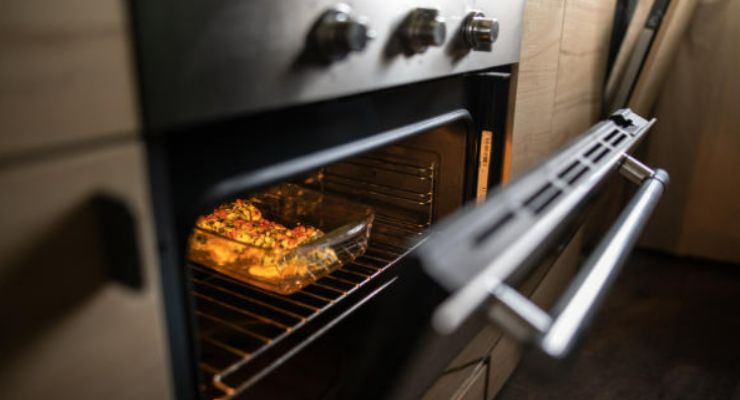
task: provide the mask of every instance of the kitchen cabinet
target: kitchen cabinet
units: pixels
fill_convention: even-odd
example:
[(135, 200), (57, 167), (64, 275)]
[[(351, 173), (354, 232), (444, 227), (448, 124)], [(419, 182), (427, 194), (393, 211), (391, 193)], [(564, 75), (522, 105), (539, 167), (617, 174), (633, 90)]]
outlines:
[(0, 51), (4, 55), (0, 61), (0, 183), (5, 191), (0, 200), (4, 220), (0, 230), (0, 316), (4, 324), (0, 334), (0, 396), (4, 399), (60, 398), (74, 393), (76, 398), (169, 398), (171, 393), (164, 319), (143, 142), (137, 139), (139, 128), (126, 1), (75, 0), (56, 3), (13, 0), (5, 4), (0, 19)]
[(699, 1), (685, 35), (676, 41), (677, 50), (675, 58), (669, 67), (655, 105), (655, 115), (659, 122), (645, 147), (646, 161), (661, 166), (672, 173), (671, 185), (661, 206), (646, 230), (640, 245), (683, 256), (689, 256), (740, 263), (740, 176), (737, 171), (740, 142), (740, 115), (737, 108), (740, 103), (740, 80), (737, 73), (740, 68), (740, 54), (737, 50), (737, 39), (740, 35), (740, 1)]
[(111, 140), (124, 140), (135, 136), (139, 124), (136, 106), (132, 51), (127, 13), (128, 2), (118, 0), (70, 0), (62, 2), (50, 2), (35, 0), (13, 0), (4, 2), (3, 11), (0, 15), (0, 80), (0, 164), (30, 157), (43, 157), (49, 152), (69, 148), (82, 143), (93, 144)]
[(7, 399), (57, 398), (58, 394), (76, 393), (75, 398), (127, 399), (132, 398), (167, 398), (170, 394), (163, 309), (159, 293), (159, 276), (142, 144), (133, 140), (126, 143), (3, 168), (0, 172), (0, 183), (5, 193), (0, 199), (0, 208), (5, 210), (0, 236), (0, 317), (5, 322), (0, 337), (0, 345), (3, 362), (0, 366), (0, 397)]

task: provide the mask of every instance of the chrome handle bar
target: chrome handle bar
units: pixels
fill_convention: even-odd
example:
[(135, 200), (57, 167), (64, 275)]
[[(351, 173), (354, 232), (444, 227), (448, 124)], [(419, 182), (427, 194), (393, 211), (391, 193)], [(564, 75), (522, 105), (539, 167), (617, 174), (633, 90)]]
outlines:
[(497, 301), (490, 310), (489, 316), (511, 334), (532, 342), (544, 353), (554, 358), (564, 358), (572, 348), (576, 340), (595, 312), (619, 273), (662, 194), (669, 179), (668, 174), (662, 170), (651, 171), (626, 154), (620, 170), (632, 180), (641, 179), (640, 187), (616, 221), (586, 261), (573, 281), (549, 313), (544, 311), (506, 284), (499, 283), (491, 287), (490, 293)]
[[(475, 313), (482, 313), (511, 335), (522, 341), (530, 343), (552, 358), (563, 358), (573, 346), (575, 340), (593, 315), (624, 263), (668, 183), (668, 174), (662, 170), (654, 171), (627, 154), (647, 132), (654, 122), (625, 109), (617, 112), (597, 125), (538, 167), (490, 195), (486, 202), (478, 207), (468, 209), (441, 225), (438, 237), (426, 242), (418, 253), (425, 271), (452, 294), (436, 308), (432, 317), (432, 326), (440, 335), (454, 332)], [(553, 308), (545, 311), (513, 288), (547, 253), (583, 212), (585, 204), (615, 169), (640, 188)]]

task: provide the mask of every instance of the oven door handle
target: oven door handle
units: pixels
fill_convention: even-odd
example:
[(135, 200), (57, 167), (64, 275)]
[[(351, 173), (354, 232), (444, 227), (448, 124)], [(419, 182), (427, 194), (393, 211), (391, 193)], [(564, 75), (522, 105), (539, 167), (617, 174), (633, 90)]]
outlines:
[(572, 282), (550, 312), (546, 312), (504, 282), (491, 283), (489, 293), (495, 300), (488, 310), (488, 316), (502, 328), (522, 341), (530, 342), (543, 353), (555, 359), (564, 359), (569, 353), (579, 336), (596, 312), (628, 257), (662, 194), (669, 179), (668, 173), (660, 169), (653, 171), (626, 154), (619, 171), (629, 179), (641, 186), (593, 252), (586, 261)]

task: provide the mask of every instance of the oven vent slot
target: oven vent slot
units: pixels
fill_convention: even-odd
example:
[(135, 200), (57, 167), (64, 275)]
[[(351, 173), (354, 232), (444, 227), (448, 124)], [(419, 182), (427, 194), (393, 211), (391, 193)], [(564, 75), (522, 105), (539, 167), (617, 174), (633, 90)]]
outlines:
[(510, 221), (514, 219), (514, 212), (508, 212), (494, 223), (480, 233), (475, 237), (475, 246), (478, 246), (485, 242), (487, 238), (488, 238), (504, 226)]
[(571, 186), (577, 183), (580, 178), (589, 170), (589, 167), (583, 164), (578, 160), (573, 161), (573, 162), (557, 175), (560, 180), (566, 183)]
[(589, 160), (594, 163), (597, 163), (601, 158), (599, 155), (599, 150), (601, 150), (604, 146), (600, 143), (595, 143), (594, 145), (587, 150), (583, 156), (584, 156), (584, 158)]
[(557, 174), (557, 181), (544, 184), (537, 192), (526, 199), (523, 205), (536, 214), (540, 213), (547, 209), (555, 200), (563, 194), (563, 190), (557, 186), (564, 188), (570, 186), (574, 186), (590, 170), (589, 161), (593, 164), (597, 164), (627, 138), (626, 134), (617, 129), (614, 129), (604, 136), (602, 140), (591, 145), (582, 155), (581, 160), (577, 159), (573, 161), (566, 167)]
[(617, 129), (614, 129), (607, 135), (603, 138), (603, 143), (610, 145), (613, 147), (617, 147), (621, 143), (627, 138), (627, 134)]
[(621, 134), (615, 138), (611, 143), (612, 145), (616, 147), (617, 146), (628, 137), (627, 136), (626, 134)]
[(608, 154), (610, 150), (606, 147), (600, 143), (595, 143), (584, 155), (584, 157), (592, 162), (592, 163), (597, 164), (602, 158)]
[(619, 134), (620, 131), (616, 129), (614, 129), (603, 139), (605, 142), (610, 143), (612, 139), (613, 138), (618, 134)]
[[(533, 193), (530, 191), (513, 201), (521, 205), (516, 208), (523, 208), (535, 215), (543, 213), (572, 188), (600, 162), (628, 138), (627, 134), (618, 129), (613, 129), (587, 147), (587, 150), (583, 152), (553, 176), (548, 174), (547, 178)], [(505, 209), (495, 221), (480, 231), (474, 238), (474, 246), (479, 246), (491, 236), (502, 229), (516, 219), (518, 211), (511, 209)]]
[(548, 206), (562, 194), (562, 190), (558, 188), (550, 183), (547, 183), (538, 190), (535, 194), (531, 196), (525, 201), (524, 205), (532, 211), (533, 213), (538, 214), (545, 210)]

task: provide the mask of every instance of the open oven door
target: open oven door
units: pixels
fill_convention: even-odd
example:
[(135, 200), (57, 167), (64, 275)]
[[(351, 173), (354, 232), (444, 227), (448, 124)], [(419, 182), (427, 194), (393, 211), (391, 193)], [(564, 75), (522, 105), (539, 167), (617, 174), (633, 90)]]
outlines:
[[(492, 323), (531, 348), (531, 352), (545, 359), (560, 360), (567, 356), (619, 272), (668, 182), (668, 174), (661, 170), (652, 170), (627, 154), (654, 124), (625, 108), (599, 123), (538, 167), (491, 194), (484, 204), (465, 208), (440, 223), (429, 238), (421, 244), (399, 269), (400, 275), (374, 313), (357, 367), (338, 393), (337, 398), (385, 398), (404, 399), (419, 398), (452, 359), (486, 323)], [(516, 285), (576, 227), (589, 201), (607, 178), (616, 170), (638, 186), (637, 191), (591, 255), (587, 258), (576, 277), (551, 310), (543, 310), (515, 289)]]

